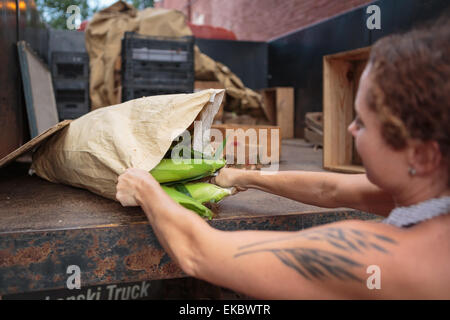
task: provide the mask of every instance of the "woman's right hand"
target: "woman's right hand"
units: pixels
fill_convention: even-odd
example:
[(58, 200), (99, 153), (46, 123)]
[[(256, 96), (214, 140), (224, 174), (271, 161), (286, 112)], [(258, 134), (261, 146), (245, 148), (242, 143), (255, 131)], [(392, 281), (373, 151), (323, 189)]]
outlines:
[(243, 191), (247, 190), (243, 177), (248, 171), (239, 169), (232, 168), (222, 168), (218, 173), (218, 175), (212, 178), (210, 182), (224, 188), (228, 188), (235, 187), (239, 191)]

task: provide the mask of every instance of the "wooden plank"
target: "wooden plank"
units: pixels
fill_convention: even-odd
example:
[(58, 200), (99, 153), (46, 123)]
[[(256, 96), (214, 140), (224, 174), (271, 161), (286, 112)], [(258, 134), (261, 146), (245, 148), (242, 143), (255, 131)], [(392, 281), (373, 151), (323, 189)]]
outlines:
[(276, 104), (276, 113), (277, 123), (276, 125), (280, 127), (281, 133), (281, 139), (287, 139), (294, 138), (294, 92), (293, 88), (284, 87), (282, 88), (276, 88), (277, 95)]
[(330, 55), (325, 56), (325, 57), (337, 59), (344, 59), (348, 61), (363, 60), (367, 60), (369, 56), (371, 48), (371, 46), (367, 46), (369, 47), (364, 47), (352, 50), (345, 51)]
[[(0, 26), (2, 30), (0, 33), (0, 45), (1, 47), (0, 60), (1, 69), (0, 74), (0, 108), (1, 112), (0, 121), (0, 158), (2, 158), (23, 144), (29, 137), (27, 119), (23, 114), (24, 107), (20, 98), (23, 94), (20, 82), (19, 62), (17, 58), (17, 52), (13, 49), (19, 36), (19, 32), (31, 31), (29, 23), (26, 25), (22, 23), (22, 19), (18, 19), (19, 12), (19, 8), (13, 9), (12, 11), (8, 8), (10, 4), (16, 5), (16, 1), (12, 2), (0, 1)], [(42, 35), (41, 33), (34, 33), (35, 36)], [(26, 13), (20, 11), (21, 16)], [(39, 36), (33, 40), (39, 40)]]
[(363, 166), (353, 165), (335, 165), (333, 166), (324, 166), (325, 169), (338, 172), (345, 173), (365, 173), (365, 170)]

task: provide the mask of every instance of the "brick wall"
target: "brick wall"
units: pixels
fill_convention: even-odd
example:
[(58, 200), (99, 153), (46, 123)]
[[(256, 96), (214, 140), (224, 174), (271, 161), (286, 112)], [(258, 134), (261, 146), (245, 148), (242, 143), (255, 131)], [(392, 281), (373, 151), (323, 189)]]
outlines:
[[(292, 31), (320, 21), (360, 6), (374, 1), (372, 0), (189, 0), (160, 0), (155, 6), (180, 10), (190, 17), (190, 21), (194, 23), (211, 25), (225, 28), (234, 32), (239, 40), (266, 41)], [(191, 3), (189, 11), (189, 3)]]

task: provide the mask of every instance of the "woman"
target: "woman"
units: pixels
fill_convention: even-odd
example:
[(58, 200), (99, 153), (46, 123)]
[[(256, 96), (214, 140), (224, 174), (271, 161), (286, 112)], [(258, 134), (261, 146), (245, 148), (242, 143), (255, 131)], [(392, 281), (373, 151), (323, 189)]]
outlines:
[(124, 205), (140, 205), (145, 212), (162, 246), (188, 275), (259, 298), (295, 299), (376, 298), (450, 298), (450, 192), (449, 183), (450, 125), (449, 88), (450, 64), (449, 35), (448, 26), (431, 30), (415, 30), (403, 35), (394, 35), (380, 40), (373, 47), (368, 64), (362, 75), (355, 103), (356, 117), (348, 129), (356, 140), (356, 147), (363, 161), (367, 173), (362, 175), (288, 171), (270, 175), (262, 175), (257, 171), (246, 171), (228, 168), (222, 169), (214, 182), (223, 187), (235, 186), (240, 189), (255, 188), (306, 203), (324, 207), (349, 207), (386, 216), (382, 223), (352, 220), (333, 223), (297, 232), (247, 231), (226, 232), (213, 229), (200, 217), (172, 201), (146, 171), (131, 168), (120, 176), (117, 188), (117, 199)]

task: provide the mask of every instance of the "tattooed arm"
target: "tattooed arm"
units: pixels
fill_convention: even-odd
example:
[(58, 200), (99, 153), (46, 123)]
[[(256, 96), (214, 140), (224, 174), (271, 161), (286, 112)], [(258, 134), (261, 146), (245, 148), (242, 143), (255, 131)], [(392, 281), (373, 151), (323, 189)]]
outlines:
[(296, 232), (246, 231), (225, 232), (212, 229), (207, 231), (207, 242), (199, 245), (197, 254), (199, 258), (194, 265), (191, 275), (213, 283), (257, 298), (268, 299), (450, 299), (448, 268), (448, 240), (441, 247), (439, 238), (444, 239), (449, 231), (443, 232), (433, 240), (429, 233), (425, 237), (421, 226), (414, 230), (403, 230), (379, 223), (352, 220), (333, 223)]
[[(448, 253), (448, 230), (439, 235), (435, 232), (420, 233), (421, 227), (404, 230), (378, 223), (358, 221), (347, 221), (330, 224), (297, 232), (247, 231), (224, 232), (210, 227), (202, 218), (172, 201), (155, 180), (146, 171), (133, 169), (119, 178), (117, 198), (124, 205), (140, 205), (146, 214), (160, 243), (171, 257), (187, 274), (256, 298), (297, 299), (313, 299), (418, 298), (449, 297), (447, 269)], [(381, 273), (381, 289), (368, 289), (367, 284), (368, 277), (367, 267), (377, 265)], [(445, 244), (440, 254), (435, 251), (440, 250), (436, 244)], [(373, 279), (372, 287), (378, 283)]]
[[(260, 298), (274, 299), (353, 299), (401, 297), (402, 290), (400, 282), (395, 283), (395, 279), (401, 279), (394, 262), (399, 258), (394, 255), (399, 245), (397, 237), (387, 236), (373, 229), (370, 223), (347, 221), (314, 228), (299, 232), (270, 232), (252, 231), (220, 232), (216, 233), (216, 248), (208, 247), (203, 255), (211, 263), (198, 263), (193, 276)], [(369, 289), (367, 285), (367, 279), (372, 275), (367, 273), (367, 267), (377, 265), (382, 273), (383, 290)], [(375, 288), (378, 284), (375, 279), (368, 285)], [(220, 263), (212, 263), (217, 259)]]

